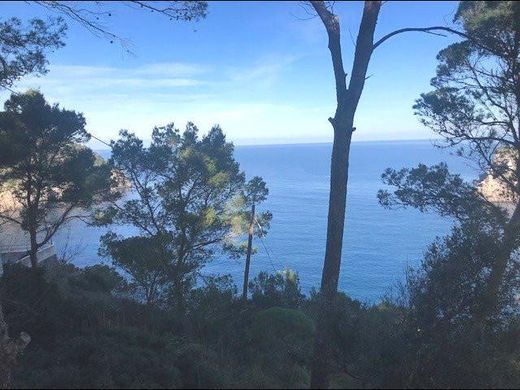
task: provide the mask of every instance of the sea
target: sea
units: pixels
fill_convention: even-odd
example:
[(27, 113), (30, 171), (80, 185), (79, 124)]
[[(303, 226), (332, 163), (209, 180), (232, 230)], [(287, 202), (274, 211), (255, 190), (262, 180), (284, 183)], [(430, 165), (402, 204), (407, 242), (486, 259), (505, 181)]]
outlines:
[[(450, 150), (435, 147), (432, 141), (386, 141), (382, 142), (354, 142), (351, 149), (346, 219), (339, 289), (353, 298), (372, 304), (393, 291), (404, 278), (407, 269), (419, 266), (427, 248), (436, 238), (448, 234), (454, 222), (432, 212), (422, 213), (414, 209), (387, 210), (378, 204), (377, 190), (385, 188), (380, 177), (386, 168), (413, 167), (420, 163), (429, 165), (446, 162), (451, 170), (468, 180), (476, 179), (479, 172), (464, 160), (451, 154)], [(331, 144), (295, 144), (290, 145), (240, 146), (235, 147), (235, 156), (248, 178), (258, 175), (266, 181), (270, 191), (268, 199), (258, 209), (271, 211), (273, 218), (269, 232), (264, 238), (255, 240), (257, 251), (252, 260), (251, 277), (262, 271), (277, 272), (290, 269), (298, 273), (303, 293), (308, 293), (320, 284), (325, 248), (330, 171)], [(99, 238), (107, 229), (90, 227), (78, 221), (69, 225), (55, 237), (54, 242), (57, 252), (78, 266), (87, 266), (99, 263), (110, 264), (110, 260), (98, 256)], [(206, 275), (231, 274), (237, 286), (241, 286), (244, 259), (231, 259), (219, 252), (201, 271)], [(118, 227), (117, 232), (124, 235), (134, 234), (132, 227)], [(107, 150), (98, 152), (106, 158), (111, 153)]]

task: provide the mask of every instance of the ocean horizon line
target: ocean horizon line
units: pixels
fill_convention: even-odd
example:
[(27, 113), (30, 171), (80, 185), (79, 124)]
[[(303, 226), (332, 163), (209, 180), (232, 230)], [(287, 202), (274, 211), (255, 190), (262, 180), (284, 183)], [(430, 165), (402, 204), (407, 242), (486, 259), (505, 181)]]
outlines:
[[(242, 144), (231, 141), (235, 147), (240, 148), (268, 147), (285, 146), (301, 146), (324, 145), (332, 145), (332, 141), (327, 141), (319, 142), (321, 141), (311, 142), (291, 142), (283, 143), (285, 142), (269, 143), (246, 143)], [(400, 143), (404, 143), (408, 144), (413, 143), (422, 143), (439, 141), (443, 140), (440, 138), (419, 138), (415, 139), (399, 139), (391, 140), (393, 139), (365, 140), (352, 140), (352, 144), (367, 144), (386, 143), (391, 144)], [(109, 150), (111, 149), (108, 147), (94, 147), (91, 149), (100, 151)]]
[[(332, 141), (327, 142), (299, 142), (277, 143), (248, 144), (238, 144), (234, 142), (235, 147), (256, 147), (283, 146), (297, 146), (328, 145), (332, 145)], [(386, 140), (353, 140), (352, 143), (355, 144), (368, 143), (372, 144), (377, 143), (421, 143), (438, 141), (442, 140), (440, 138), (432, 139), (422, 138), (424, 139), (408, 139)]]

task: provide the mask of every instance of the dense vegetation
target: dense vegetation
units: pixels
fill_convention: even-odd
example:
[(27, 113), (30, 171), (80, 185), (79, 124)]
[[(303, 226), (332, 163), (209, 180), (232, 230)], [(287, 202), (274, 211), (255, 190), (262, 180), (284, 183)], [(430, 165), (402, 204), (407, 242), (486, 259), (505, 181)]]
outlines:
[[(83, 115), (46, 102), (40, 91), (11, 95), (0, 114), (0, 185), (8, 184), (19, 206), (0, 210), (0, 223), (15, 223), (30, 234), (32, 267), (6, 263), (0, 281), (0, 387), (104, 388), (309, 387), (313, 378), (332, 387), (404, 388), (517, 387), (520, 382), (520, 272), (517, 255), (520, 243), (520, 4), (513, 2), (462, 2), (455, 18), (462, 40), (439, 52), (437, 75), (432, 80), (433, 91), (420, 96), (415, 106), (416, 114), (451, 147), (457, 147), (459, 155), (477, 162), (484, 172), (500, 182), (512, 206), (508, 209), (487, 199), (476, 184), (466, 182), (443, 165), (386, 170), (381, 178), (387, 187), (378, 194), (383, 207), (413, 207), (422, 211), (432, 210), (455, 221), (451, 233), (434, 241), (426, 250), (420, 268), (409, 270), (406, 280), (396, 294), (368, 307), (329, 286), (325, 301), (322, 290), (303, 295), (295, 271), (249, 275), (255, 237), (266, 235), (272, 215), (255, 207), (268, 198), (268, 185), (259, 176), (247, 181), (221, 128), (216, 125), (203, 136), (192, 122), (181, 132), (172, 124), (153, 129), (150, 146), (124, 129), (113, 143), (111, 160), (102, 162), (83, 143), (89, 139)], [(131, 236), (120, 236), (110, 231), (100, 241), (100, 252), (112, 266), (98, 265), (81, 269), (59, 259), (39, 264), (35, 254), (71, 218), (110, 228), (120, 223), (133, 228)], [(5, 62), (0, 85), (11, 86), (19, 77), (32, 72), (45, 73), (45, 51), (62, 45), (63, 26), (61, 19), (50, 25), (34, 20), (31, 33), (24, 33), (17, 19), (0, 24), (0, 35), (10, 33), (17, 40), (0, 40), (3, 51), (16, 57)], [(217, 254), (244, 258), (246, 265), (241, 290), (228, 275), (203, 276), (200, 271)], [(326, 20), (329, 10), (319, 1), (315, 6)], [(312, 352), (326, 351), (318, 363)], [(63, 12), (59, 2), (47, 4)], [(510, 160), (496, 158), (505, 151)]]
[[(305, 298), (300, 292), (295, 274), (259, 275), (250, 283), (251, 296), (245, 303), (228, 277), (208, 279), (204, 285), (188, 292), (186, 313), (149, 306), (129, 298), (127, 283), (114, 270), (106, 266), (95, 266), (81, 270), (64, 263), (53, 263), (35, 272), (19, 266), (6, 266), (2, 282), (5, 316), (14, 335), (23, 330), (29, 333), (33, 340), (27, 347), (14, 373), (14, 385), (18, 387), (198, 387), (307, 387), (309, 382), (309, 369), (315, 321), (319, 302), (315, 294)], [(481, 334), (472, 326), (467, 313), (439, 318), (432, 313), (432, 308), (448, 299), (444, 293), (446, 270), (453, 258), (469, 250), (478, 240), (461, 234), (431, 249), (422, 272), (413, 276), (410, 291), (411, 308), (388, 300), (370, 308), (339, 294), (335, 305), (333, 362), (331, 384), (335, 387), (514, 387), (520, 379), (518, 360), (520, 325), (517, 320), (502, 321), (500, 325)], [(464, 295), (466, 283), (462, 283), (459, 291), (449, 290), (452, 302)], [(476, 266), (466, 271), (471, 275)], [(480, 248), (488, 243), (480, 241)]]

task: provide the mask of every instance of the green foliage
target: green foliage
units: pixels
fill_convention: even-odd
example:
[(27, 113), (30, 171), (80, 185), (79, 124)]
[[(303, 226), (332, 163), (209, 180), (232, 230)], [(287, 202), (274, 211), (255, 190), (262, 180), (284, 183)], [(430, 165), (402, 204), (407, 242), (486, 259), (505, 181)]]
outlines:
[[(101, 254), (111, 258), (115, 268), (98, 265), (81, 270), (61, 262), (30, 271), (19, 265), (7, 265), (0, 283), (5, 316), (12, 332), (28, 331), (33, 339), (16, 370), (14, 383), (16, 387), (137, 388), (307, 387), (314, 331), (323, 300), (315, 293), (308, 299), (301, 293), (297, 274), (290, 271), (274, 274), (260, 273), (250, 284), (251, 300), (240, 300), (230, 277), (204, 277), (200, 285), (196, 284), (198, 272), (221, 243), (240, 254), (245, 247), (232, 247), (223, 238), (251, 231), (253, 206), (265, 200), (269, 191), (259, 176), (246, 183), (233, 156), (233, 148), (218, 126), (200, 139), (197, 128), (190, 122), (182, 134), (171, 125), (154, 129), (152, 143), (147, 149), (136, 136), (124, 130), (113, 146), (112, 163), (132, 187), (132, 194), (123, 203), (115, 203), (117, 192), (104, 192), (111, 187), (111, 167), (79, 144), (87, 140), (83, 115), (48, 105), (38, 91), (11, 97), (0, 116), (0, 180), (9, 180), (23, 208), (18, 224), (35, 232), (45, 224), (48, 240), (75, 211), (108, 199), (112, 206), (97, 210), (98, 224), (132, 224), (139, 234), (122, 238), (110, 232), (102, 240)], [(410, 271), (399, 301), (386, 300), (370, 307), (339, 293), (330, 308), (331, 382), (334, 387), (370, 388), (427, 387), (516, 387), (520, 381), (520, 352), (518, 228), (505, 211), (483, 198), (473, 185), (450, 173), (445, 163), (431, 167), (420, 164), (417, 168), (385, 171), (383, 181), (395, 190), (379, 192), (380, 202), (386, 207), (411, 206), (423, 211), (434, 210), (457, 221), (450, 235), (429, 246), (420, 269)], [(513, 159), (520, 155), (518, 136), (520, 6), (513, 2), (461, 2), (455, 19), (469, 37), (440, 51), (437, 75), (432, 81), (433, 92), (422, 95), (415, 107), (424, 124), (439, 132), (451, 146), (469, 143), (459, 153), (474, 159), (518, 193), (518, 164), (504, 167), (491, 158), (496, 150), (508, 150)], [(40, 41), (27, 33), (25, 45), (40, 45), (26, 61), (12, 50), (20, 66), (11, 66), (13, 73), (1, 80), (6, 85), (29, 71), (44, 72), (44, 47), (59, 46), (60, 31)], [(490, 275), (503, 258), (508, 259), (491, 307), (482, 303), (488, 300)], [(19, 22), (0, 23), (0, 32), (22, 35)], [(272, 215), (267, 212), (257, 216), (262, 228), (254, 234), (265, 235)], [(206, 3), (189, 4), (188, 10), (205, 13)], [(36, 23), (32, 28), (44, 38), (49, 26)], [(69, 210), (53, 221), (57, 210)]]
[[(252, 231), (254, 237), (263, 237), (268, 233), (273, 215), (268, 211), (257, 212), (256, 206), (267, 199), (269, 191), (264, 181), (260, 177), (255, 176), (245, 184), (240, 194), (233, 198), (229, 204), (226, 212), (232, 228), (231, 233), (227, 239), (225, 244), (228, 252), (233, 257), (238, 258), (247, 254), (247, 243), (240, 240)], [(253, 217), (253, 207), (255, 205), (253, 226), (250, 225)], [(256, 253), (256, 248), (251, 248), (252, 253)]]
[[(504, 211), (479, 196), (473, 186), (462, 181), (458, 176), (450, 174), (444, 166), (428, 168), (421, 166), (413, 170), (387, 171), (384, 177), (385, 182), (396, 187), (394, 194), (384, 193), (379, 197), (383, 204), (393, 206), (400, 205), (416, 207), (420, 209), (434, 209), (442, 214), (455, 217), (459, 222), (450, 235), (432, 244), (426, 253), (420, 270), (410, 271), (405, 292), (403, 319), (400, 328), (392, 327), (395, 336), (389, 335), (390, 344), (402, 343), (397, 364), (391, 361), (381, 365), (381, 384), (411, 387), (514, 387), (519, 375), (517, 358), (520, 345), (516, 342), (519, 313), (517, 294), (519, 290), (519, 270), (514, 249), (518, 243), (511, 244), (508, 237), (513, 226)], [(493, 304), (489, 304), (493, 271), (505, 260), (505, 267), (491, 297)], [(379, 349), (386, 358), (393, 356), (392, 351)]]
[(147, 309), (136, 303), (118, 298), (111, 293), (117, 279), (110, 268), (98, 266), (81, 270), (66, 265), (54, 264), (52, 272), (43, 269), (31, 270), (18, 265), (7, 266), (1, 280), (6, 317), (13, 331), (25, 328), (32, 336), (33, 340), (23, 357), (15, 375), (15, 387), (68, 387), (73, 388), (100, 387), (104, 388), (123, 387), (167, 388), (176, 387), (218, 387), (221, 375), (215, 354), (202, 346), (185, 341), (171, 333), (173, 320), (163, 312)]
[[(88, 331), (84, 331), (61, 338), (48, 350), (29, 351), (22, 362), (22, 367), (27, 366), (33, 367), (24, 376), (19, 383), (25, 387), (72, 388), (83, 388), (87, 387), (102, 388), (157, 388), (180, 387), (182, 383), (180, 378), (179, 371), (171, 361), (176, 352), (173, 346), (173, 339), (166, 337), (157, 337), (137, 329), (118, 328), (110, 330), (99, 329)], [(59, 357), (60, 363), (52, 365), (52, 356)]]
[[(309, 342), (312, 338), (314, 327), (312, 321), (305, 316), (300, 310), (277, 307), (273, 307), (258, 312), (254, 317), (251, 333), (252, 341), (261, 353), (273, 354), (273, 349), (288, 351), (288, 353), (298, 355), (300, 359), (306, 360), (310, 349)], [(308, 344), (304, 347), (300, 347), (294, 344)]]
[(113, 265), (127, 274), (131, 276), (132, 283), (130, 285), (137, 297), (142, 296), (144, 300), (147, 304), (157, 304), (161, 301), (166, 290), (171, 284), (171, 280), (170, 273), (177, 271), (170, 266), (170, 260), (173, 255), (168, 247), (170, 241), (168, 237), (160, 235), (149, 237), (139, 236), (122, 239), (117, 238), (114, 234), (106, 234), (102, 239), (100, 251), (101, 254), (112, 258)]
[(347, 368), (346, 370), (351, 376), (347, 379), (357, 387), (361, 385), (377, 388), (399, 388), (408, 387), (408, 369), (414, 362), (413, 353), (410, 352), (411, 337), (407, 320), (407, 309), (385, 300), (379, 304), (365, 308), (351, 304), (343, 312), (344, 321), (348, 319), (348, 327), (353, 333), (354, 338), (347, 339), (344, 335), (341, 339), (345, 342), (338, 344), (339, 362), (343, 362)]
[(265, 182), (263, 181), (261, 177), (255, 176), (250, 181), (246, 183), (244, 191), (244, 197), (247, 203), (251, 204), (255, 204), (260, 203), (266, 200), (269, 193), (268, 189)]
[[(411, 290), (411, 307), (422, 312), (416, 314), (424, 323), (419, 327), (432, 326), (435, 319), (442, 320), (454, 327), (464, 328), (464, 322), (474, 320), (478, 313), (485, 289), (487, 278), (487, 271), (495, 261), (499, 253), (500, 241), (498, 237), (482, 230), (480, 226), (468, 223), (458, 228), (454, 228), (451, 235), (432, 244), (426, 253), (425, 258), (420, 271), (412, 272), (409, 276), (409, 282)], [(509, 311), (513, 309), (514, 297), (510, 294), (519, 287), (512, 285), (506, 285), (503, 291), (509, 293), (509, 304), (498, 306), (504, 310)]]
[(99, 164), (93, 152), (88, 148), (78, 145), (88, 140), (90, 136), (85, 129), (85, 120), (82, 114), (60, 108), (57, 104), (51, 105), (45, 101), (44, 95), (37, 91), (29, 91), (24, 94), (18, 95), (13, 94), (5, 103), (5, 109), (0, 114), (0, 155), (7, 156), (7, 164), (0, 165), (0, 182), (10, 181), (13, 195), (20, 206), (20, 211), (3, 207), (0, 211), (0, 220), (17, 224), (31, 235), (31, 254), (35, 254), (38, 248), (49, 242), (62, 225), (71, 219), (82, 215), (82, 211), (99, 202), (117, 198), (118, 194), (110, 192), (111, 180), (111, 167), (107, 164)]
[(223, 387), (226, 382), (230, 379), (226, 377), (226, 373), (224, 373), (220, 364), (218, 355), (213, 351), (199, 344), (185, 344), (180, 347), (176, 354), (176, 363), (181, 373), (182, 388), (218, 388)]
[(13, 17), (8, 19), (0, 20), (0, 86), (6, 87), (10, 87), (23, 76), (33, 73), (40, 74), (45, 74), (47, 71), (47, 52), (64, 46), (63, 40), (66, 30), (66, 26), (62, 18), (50, 19), (46, 21), (38, 18), (34, 18), (29, 21), (28, 26), (23, 26), (21, 20)]
[(126, 289), (126, 284), (125, 279), (118, 274), (116, 270), (105, 265), (95, 265), (86, 268), (76, 276), (71, 276), (69, 282), (72, 285), (80, 289), (87, 291), (99, 292), (108, 294), (114, 292), (121, 291)]
[(111, 223), (128, 224), (135, 226), (139, 231), (139, 237), (121, 238), (109, 233), (103, 238), (104, 254), (111, 256), (115, 265), (125, 270), (136, 284), (145, 292), (146, 300), (150, 302), (157, 301), (163, 293), (182, 310), (186, 296), (195, 281), (197, 271), (211, 258), (214, 251), (231, 229), (226, 215), (227, 205), (243, 186), (244, 176), (233, 156), (233, 145), (227, 142), (220, 127), (214, 126), (207, 135), (199, 138), (197, 128), (190, 122), (182, 134), (172, 125), (153, 129), (151, 147), (145, 148), (141, 140), (126, 131), (122, 131), (120, 139), (112, 144), (113, 152), (111, 160), (130, 182), (134, 196), (120, 204), (114, 204), (101, 212), (99, 222), (105, 224)]
[(476, 40), (473, 44), (491, 48), (495, 48), (500, 47), (505, 38), (504, 34), (512, 34), (520, 28), (520, 23), (519, 19), (520, 13), (520, 7), (513, 1), (465, 1), (460, 3), (454, 19), (460, 22), (467, 33)]
[[(518, 180), (510, 180), (503, 170), (504, 166), (498, 166), (494, 158), (495, 151), (502, 148), (512, 148), (517, 157), (520, 150), (519, 135), (519, 118), (520, 94), (518, 94), (520, 58), (520, 5), (514, 1), (462, 1), (459, 6), (455, 20), (463, 29), (466, 39), (452, 44), (438, 54), (439, 63), (436, 76), (430, 81), (435, 90), (421, 95), (414, 108), (423, 123), (441, 136), (449, 146), (457, 147), (460, 154), (478, 162), (484, 171), (490, 170), (493, 175), (503, 181), (513, 193), (519, 193)], [(508, 169), (513, 177), (517, 177), (517, 163)]]
[[(332, 358), (330, 362), (331, 388), (401, 388), (407, 386), (407, 380), (409, 361), (409, 356), (413, 354), (409, 348), (410, 340), (407, 323), (407, 308), (393, 303), (386, 299), (380, 303), (372, 306), (364, 305), (350, 298), (342, 293), (337, 293), (331, 312), (330, 319)], [(306, 304), (306, 310), (317, 323), (317, 317), (322, 312), (318, 309), (323, 303), (320, 294), (313, 293)]]
[[(238, 258), (245, 256), (245, 266), (242, 296), (245, 301), (248, 295), (249, 276), (251, 260), (252, 255), (256, 253), (256, 249), (253, 245), (254, 236), (262, 238), (266, 235), (270, 227), (270, 223), (272, 219), (272, 214), (268, 211), (258, 212), (256, 208), (258, 204), (266, 200), (269, 192), (265, 182), (259, 176), (255, 176), (248, 182), (244, 186), (239, 196), (235, 197), (228, 208), (228, 212), (231, 225), (231, 234), (227, 237), (224, 247), (231, 257)], [(247, 236), (247, 243), (240, 240), (245, 236)]]
[[(56, 263), (48, 269), (31, 270), (18, 265), (7, 266), (1, 280), (5, 302), (6, 318), (13, 332), (24, 329), (30, 332), (33, 339), (16, 370), (14, 378), (16, 387), (28, 387), (111, 388), (115, 387), (166, 388), (251, 387), (262, 383), (274, 386), (302, 386), (306, 384), (307, 373), (305, 363), (312, 344), (312, 322), (301, 311), (276, 308), (270, 310), (244, 309), (243, 302), (236, 298), (236, 290), (228, 277), (210, 278), (205, 285), (192, 291), (188, 304), (188, 321), (192, 326), (177, 334), (174, 314), (118, 297), (117, 279), (109, 267), (98, 266), (81, 270), (66, 264)], [(19, 284), (31, 284), (30, 290)]]
[(88, 141), (89, 137), (85, 129), (85, 120), (82, 114), (62, 109), (57, 105), (49, 106), (41, 92), (30, 90), (23, 94), (13, 94), (4, 104), (4, 110), (0, 116), (0, 125), (2, 138), (0, 144), (2, 157), (11, 155), (26, 158), (37, 152), (44, 153), (56, 152), (64, 143), (69, 149), (72, 144)]
[(288, 270), (282, 273), (270, 274), (261, 271), (249, 285), (252, 297), (251, 302), (259, 307), (268, 308), (268, 307), (279, 306), (289, 308), (298, 308), (303, 302), (304, 296), (301, 292), (299, 284), (299, 279), (296, 273)]
[(516, 294), (520, 287), (517, 266), (513, 265), (507, 269), (497, 294), (493, 312), (489, 313), (483, 303), (486, 297), (489, 271), (500, 255), (500, 238), (483, 228), (477, 220), (454, 229), (451, 235), (435, 243), (428, 249), (421, 269), (410, 273), (408, 280), (408, 295), (410, 311), (408, 315), (409, 332), (415, 360), (409, 366), (411, 385), (422, 387), (442, 386), (467, 387), (511, 387), (520, 375), (517, 358), (520, 346), (515, 340), (518, 334), (518, 320), (519, 308)]
[(221, 276), (219, 277), (210, 277), (204, 278), (204, 285), (192, 290), (189, 295), (188, 306), (187, 320), (190, 324), (190, 334), (198, 341), (219, 345), (221, 348), (225, 344), (229, 344), (229, 339), (234, 329), (228, 325), (237, 319), (239, 307), (235, 298), (237, 291), (236, 287), (229, 276)]
[(57, 307), (61, 299), (61, 294), (57, 287), (46, 279), (42, 269), (36, 269), (31, 272), (25, 267), (16, 264), (14, 265), (4, 265), (4, 272), (2, 276), (1, 291), (4, 313), (11, 330), (15, 334), (25, 331), (31, 335), (33, 342), (38, 343), (38, 339), (44, 339), (50, 342), (56, 338), (60, 330), (67, 327), (70, 323), (67, 319), (62, 319), (58, 313), (62, 308)]
[[(33, 338), (14, 374), (14, 385), (18, 387), (78, 387), (202, 388), (243, 387), (300, 388), (308, 386), (310, 357), (313, 344), (314, 324), (320, 302), (318, 296), (300, 300), (300, 308), (275, 306), (253, 300), (246, 303), (236, 296), (236, 288), (228, 276), (208, 278), (204, 285), (192, 290), (187, 301), (186, 321), (190, 326), (179, 327), (176, 313), (148, 306), (121, 297), (118, 277), (107, 266), (95, 266), (83, 270), (57, 262), (48, 269), (29, 270), (19, 265), (7, 266), (1, 280), (6, 317), (12, 331), (28, 330)], [(498, 315), (496, 325), (482, 330), (476, 338), (477, 328), (466, 326), (471, 321), (466, 312), (455, 312), (464, 294), (456, 293), (467, 289), (478, 267), (469, 265), (463, 256), (465, 245), (475, 245), (473, 264), (480, 264), (477, 247), (482, 249), (490, 244), (481, 237), (468, 243), (462, 233), (447, 240), (442, 250), (432, 249), (423, 271), (415, 273), (410, 277), (408, 306), (387, 301), (374, 306), (365, 306), (339, 293), (335, 303), (332, 340), (331, 383), (333, 387), (451, 387), (512, 387), (519, 380), (518, 359), (520, 328), (518, 321), (503, 321), (509, 317)], [(448, 259), (451, 255), (463, 260), (457, 269)], [(271, 302), (280, 302), (279, 294), (271, 291)], [(449, 314), (442, 316), (431, 314), (442, 308)], [(267, 275), (261, 280), (274, 282), (277, 278)], [(447, 290), (454, 299), (448, 300), (441, 290)], [(477, 297), (473, 307), (478, 308)]]
[(308, 365), (311, 354), (314, 329), (314, 324), (305, 314), (298, 310), (278, 307), (274, 307), (257, 312), (254, 316), (250, 334), (254, 353), (253, 364), (259, 366), (264, 371), (270, 372), (276, 379), (277, 386), (296, 388), (304, 387), (308, 382), (308, 373), (305, 369)]
[[(519, 307), (517, 298), (520, 276), (518, 261), (520, 207), (516, 200), (511, 212), (490, 201), (475, 183), (465, 183), (460, 176), (449, 173), (446, 164), (430, 167), (420, 165), (414, 169), (386, 170), (382, 180), (393, 188), (393, 193), (384, 190), (379, 193), (380, 202), (387, 207), (410, 206), (422, 211), (433, 210), (445, 216), (454, 217), (457, 222), (450, 235), (438, 240), (428, 248), (420, 269), (409, 273), (404, 296), (405, 319), (402, 325), (407, 345), (403, 350), (403, 363), (390, 371), (390, 378), (401, 378), (402, 385), (421, 387), (514, 387), (518, 379), (518, 344), (515, 340), (518, 330)], [(519, 117), (520, 97), (518, 93), (520, 57), (520, 8), (517, 2), (481, 2), (469, 1), (460, 3), (455, 19), (466, 35), (465, 40), (450, 45), (439, 53), (437, 74), (432, 80), (433, 91), (422, 95), (414, 107), (422, 122), (443, 137), (448, 146), (456, 147), (459, 155), (477, 161), (484, 177), (490, 174), (498, 188), (505, 187), (509, 199), (517, 199), (520, 192), (518, 177), (520, 168)], [(389, 383), (399, 383), (393, 379)]]
[(470, 220), (480, 219), (485, 224), (490, 225), (503, 223), (506, 219), (505, 212), (483, 198), (476, 190), (474, 185), (466, 182), (459, 175), (450, 173), (445, 162), (431, 167), (420, 163), (416, 168), (396, 170), (388, 168), (382, 175), (382, 180), (385, 185), (395, 188), (392, 193), (388, 190), (379, 190), (378, 197), (380, 204), (388, 208), (405, 207), (413, 207), (423, 212), (433, 210), (444, 216), (453, 217), (462, 222)]
[[(244, 206), (239, 212), (240, 215), (243, 221), (246, 221), (247, 228), (243, 230), (244, 234), (249, 228), (249, 223), (252, 218), (252, 207), (264, 202), (267, 198), (269, 191), (266, 184), (261, 177), (255, 176), (245, 184), (242, 194), (244, 201)], [(255, 209), (255, 222), (253, 228), (254, 235), (258, 237), (262, 237), (266, 235), (270, 227), (270, 223), (272, 219), (272, 214), (268, 211), (257, 212)]]

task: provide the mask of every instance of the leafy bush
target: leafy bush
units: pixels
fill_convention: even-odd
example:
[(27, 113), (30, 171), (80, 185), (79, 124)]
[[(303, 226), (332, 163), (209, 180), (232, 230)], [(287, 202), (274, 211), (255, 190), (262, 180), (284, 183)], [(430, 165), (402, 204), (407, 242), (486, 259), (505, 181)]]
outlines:
[(76, 276), (70, 278), (70, 283), (75, 286), (83, 290), (107, 293), (124, 290), (126, 286), (125, 279), (119, 275), (115, 269), (105, 265), (95, 265), (86, 268)]
[(257, 365), (277, 379), (275, 382), (285, 387), (302, 387), (308, 384), (308, 374), (307, 369), (312, 350), (314, 327), (314, 323), (300, 310), (275, 307), (255, 313), (250, 333), (250, 347), (253, 364)]
[(304, 296), (301, 292), (298, 275), (288, 270), (282, 273), (270, 274), (261, 271), (249, 285), (252, 296), (252, 303), (257, 306), (263, 308), (278, 306), (292, 308), (297, 308), (304, 302)]

